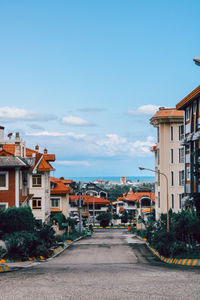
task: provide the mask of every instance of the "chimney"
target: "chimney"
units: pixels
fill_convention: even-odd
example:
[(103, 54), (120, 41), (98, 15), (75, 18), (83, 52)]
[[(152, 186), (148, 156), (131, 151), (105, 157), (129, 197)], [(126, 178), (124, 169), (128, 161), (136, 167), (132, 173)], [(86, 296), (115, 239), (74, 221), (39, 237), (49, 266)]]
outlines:
[(37, 144), (35, 147), (35, 151), (39, 152), (39, 146)]
[(48, 152), (47, 148), (44, 149), (44, 154), (47, 154)]
[(15, 139), (15, 156), (21, 156), (21, 148), (20, 139), (19, 132), (16, 132)]
[(0, 141), (3, 142), (4, 140), (4, 127), (2, 126), (0, 126)]

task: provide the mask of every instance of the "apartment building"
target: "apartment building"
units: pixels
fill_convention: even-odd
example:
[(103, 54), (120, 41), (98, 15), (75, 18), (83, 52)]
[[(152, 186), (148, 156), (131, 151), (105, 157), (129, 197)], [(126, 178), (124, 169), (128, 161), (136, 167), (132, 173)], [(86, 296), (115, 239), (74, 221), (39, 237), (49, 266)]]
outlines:
[(186, 172), (185, 181), (185, 194), (184, 201), (189, 205), (195, 205), (197, 210), (198, 214), (200, 214), (200, 86), (195, 89), (176, 105), (176, 108), (180, 111), (184, 112), (184, 127), (185, 125), (184, 139), (183, 143), (185, 147), (185, 174)]
[[(168, 186), (169, 198), (169, 209), (171, 208), (174, 212), (178, 212), (182, 207), (182, 199), (184, 191), (184, 147), (180, 144), (184, 136), (184, 128), (183, 124), (184, 118), (184, 113), (173, 108), (164, 108), (162, 106), (150, 120), (150, 124), (154, 126), (157, 130), (157, 142), (155, 146), (153, 146), (151, 150), (155, 153), (155, 166), (156, 176), (155, 195), (155, 199), (156, 219), (159, 219), (161, 214), (167, 212), (167, 188)], [(167, 176), (168, 184), (164, 175), (161, 175), (161, 172)]]
[(26, 147), (26, 143), (21, 139), (19, 133), (16, 133), (14, 139), (10, 133), (6, 140), (4, 136), (4, 127), (0, 126), (0, 207), (4, 209), (8, 207), (28, 205), (32, 208), (33, 213), (36, 218), (42, 221), (47, 221), (50, 215), (50, 172), (54, 170), (50, 163), (50, 162), (55, 161), (55, 154), (47, 154), (47, 149), (44, 149), (44, 153), (39, 153), (39, 146), (37, 145), (34, 150)]

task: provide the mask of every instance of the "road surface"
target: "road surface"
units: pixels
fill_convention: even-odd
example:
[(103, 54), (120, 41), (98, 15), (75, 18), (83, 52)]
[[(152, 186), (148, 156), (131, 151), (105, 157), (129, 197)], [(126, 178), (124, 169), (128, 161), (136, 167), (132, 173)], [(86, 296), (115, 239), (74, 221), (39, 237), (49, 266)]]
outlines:
[(65, 251), (59, 256), (47, 262), (41, 263), (32, 268), (22, 269), (14, 272), (4, 273), (0, 274), (0, 299), (34, 299), (38, 300), (69, 299), (84, 299), (91, 300), (99, 299), (103, 300), (108, 299), (118, 300), (135, 299), (145, 299), (149, 300), (166, 299), (175, 299), (179, 300), (184, 299), (200, 299), (200, 269), (196, 268), (187, 268), (183, 266), (168, 265), (161, 262), (151, 254), (144, 243), (124, 230), (103, 230), (94, 233), (93, 237), (84, 239), (77, 242)]

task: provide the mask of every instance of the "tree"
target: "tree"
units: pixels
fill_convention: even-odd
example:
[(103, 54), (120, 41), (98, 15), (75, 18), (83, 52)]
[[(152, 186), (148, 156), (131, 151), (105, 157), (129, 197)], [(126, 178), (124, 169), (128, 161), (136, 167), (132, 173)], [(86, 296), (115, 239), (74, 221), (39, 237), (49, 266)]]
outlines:
[(100, 213), (102, 214), (98, 215), (96, 219), (99, 221), (100, 221), (100, 226), (104, 227), (109, 226), (109, 225), (111, 218), (111, 213), (109, 212), (103, 212), (105, 213)]

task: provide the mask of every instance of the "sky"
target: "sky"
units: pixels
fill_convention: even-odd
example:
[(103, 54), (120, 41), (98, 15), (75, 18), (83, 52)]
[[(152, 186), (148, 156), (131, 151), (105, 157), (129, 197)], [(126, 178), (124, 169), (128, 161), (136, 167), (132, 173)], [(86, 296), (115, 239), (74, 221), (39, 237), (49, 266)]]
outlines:
[(138, 170), (139, 165), (154, 169), (154, 157), (149, 148), (156, 142), (156, 129), (150, 125), (149, 120), (160, 106), (173, 107), (189, 93), (200, 84), (200, 68), (192, 62), (193, 56), (200, 56), (199, 20), (200, 2), (193, 0), (189, 1), (123, 0), (77, 0), (72, 1), (2, 0), (0, 4), (0, 34), (1, 38), (0, 55), (0, 125), (5, 127), (5, 133), (19, 131), (22, 138), (26, 141), (27, 147), (34, 148), (38, 143), (41, 153), (46, 146), (48, 153), (56, 154), (56, 161), (52, 164), (56, 169), (54, 176), (69, 178), (83, 176), (151, 176), (153, 173)]

